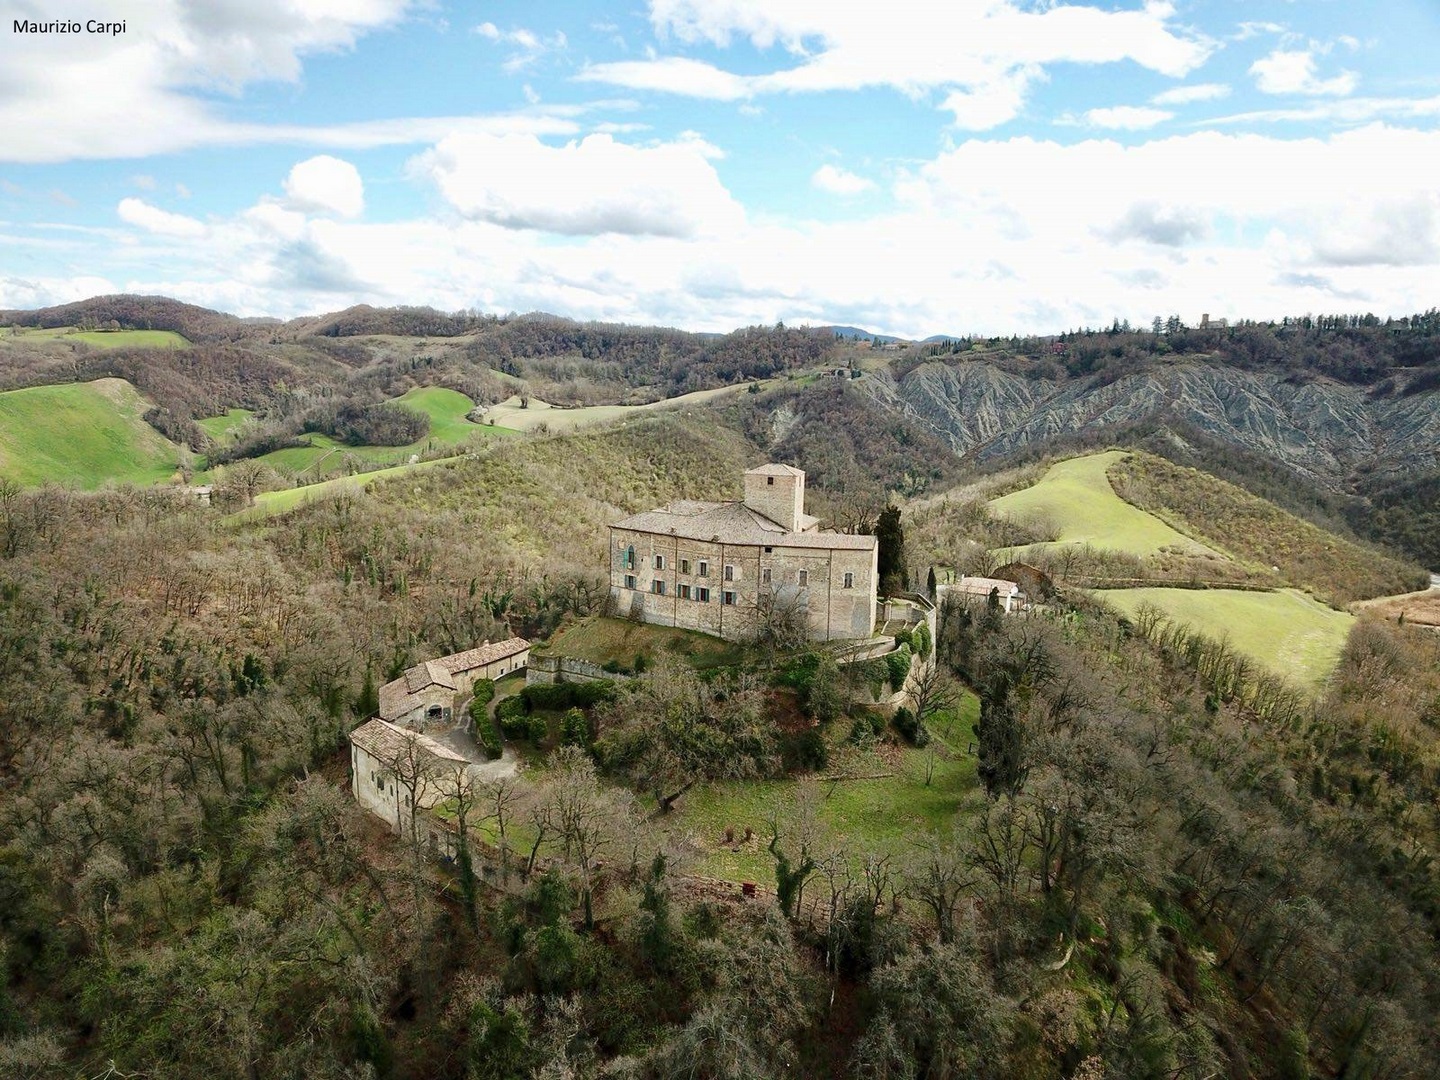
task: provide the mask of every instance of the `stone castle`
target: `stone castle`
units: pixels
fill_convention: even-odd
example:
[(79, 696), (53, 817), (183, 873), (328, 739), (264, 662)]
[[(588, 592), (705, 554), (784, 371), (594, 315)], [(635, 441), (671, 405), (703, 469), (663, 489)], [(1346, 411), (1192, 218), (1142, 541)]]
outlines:
[(737, 641), (755, 638), (768, 618), (805, 619), (811, 638), (826, 641), (870, 638), (876, 617), (878, 543), (875, 537), (820, 531), (818, 519), (804, 513), (804, 472), (788, 465), (766, 464), (745, 472), (743, 502), (681, 501), (627, 518), (610, 526), (610, 587), (615, 611), (652, 623), (686, 628)]

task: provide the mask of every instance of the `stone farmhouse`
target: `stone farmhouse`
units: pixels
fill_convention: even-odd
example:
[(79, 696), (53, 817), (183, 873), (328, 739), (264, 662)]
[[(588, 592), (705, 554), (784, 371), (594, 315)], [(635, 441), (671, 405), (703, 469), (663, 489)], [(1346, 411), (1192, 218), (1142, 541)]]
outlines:
[(456, 700), (470, 694), (477, 680), (496, 679), (526, 667), (531, 643), (518, 637), (498, 642), (486, 642), (481, 647), (424, 662), (406, 670), (401, 677), (385, 684), (379, 690), (379, 718), (387, 722), (423, 731), (453, 725)]
[(375, 718), (351, 732), (352, 793), (361, 806), (401, 831), (416, 812), (426, 810), (468, 788), (472, 781), (469, 760), (449, 747), (425, 735)]
[(811, 638), (827, 641), (869, 638), (875, 629), (878, 543), (875, 537), (820, 531), (818, 519), (804, 513), (804, 471), (782, 464), (765, 464), (744, 473), (744, 500), (737, 502), (681, 501), (620, 520), (609, 527), (610, 586), (614, 610), (650, 623), (686, 628), (733, 640), (749, 639), (778, 610), (805, 617)]

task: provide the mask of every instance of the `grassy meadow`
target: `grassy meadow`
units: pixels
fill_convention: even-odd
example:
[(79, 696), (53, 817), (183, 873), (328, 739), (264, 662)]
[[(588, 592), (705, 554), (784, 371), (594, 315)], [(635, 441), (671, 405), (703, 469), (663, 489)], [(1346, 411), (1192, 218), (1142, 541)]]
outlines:
[(96, 330), (82, 331), (75, 327), (40, 328), (20, 327), (8, 327), (5, 334), (23, 341), (66, 340), (103, 348), (140, 347), (147, 348), (188, 348), (191, 342), (178, 333), (162, 330)]
[(370, 464), (395, 465), (408, 463), (410, 457), (445, 448), (457, 448), (474, 441), (518, 436), (521, 430), (503, 425), (476, 424), (466, 418), (474, 404), (470, 398), (456, 391), (440, 387), (412, 388), (394, 401), (423, 413), (431, 419), (431, 431), (425, 438), (404, 446), (350, 446), (326, 435), (315, 433), (307, 435), (308, 446), (282, 448), (255, 459), (285, 474), (324, 476), (326, 472), (338, 469), (344, 456), (348, 455)]
[(149, 404), (126, 380), (107, 378), (91, 382), (27, 388), (0, 393), (0, 476), (28, 486), (54, 482), (85, 489), (99, 487), (108, 481), (149, 484), (168, 480), (175, 471), (182, 452), (141, 419)]
[(224, 414), (218, 416), (199, 419), (195, 423), (213, 440), (220, 443), (232, 441), (239, 430), (254, 414), (250, 409), (231, 408)]
[[(863, 749), (843, 744), (849, 725), (842, 720), (830, 725), (831, 761), (823, 776), (864, 778), (703, 783), (683, 796), (665, 821), (677, 842), (694, 857), (694, 872), (708, 877), (774, 886), (774, 860), (767, 848), (770, 818), (778, 819), (783, 834), (803, 811), (799, 801), (808, 798), (825, 840), (857, 856), (871, 850), (903, 857), (918, 843), (942, 834), (956, 818), (957, 810), (980, 795), (973, 754), (969, 752), (972, 725), (979, 716), (979, 699), (966, 692), (955, 714), (932, 724), (933, 763), (927, 762), (932, 752), (907, 746), (885, 746)], [(734, 843), (725, 842), (725, 829), (734, 829)], [(925, 783), (927, 764), (934, 764), (929, 784)], [(754, 833), (750, 842), (742, 840), (747, 826)]]
[(1138, 589), (1097, 590), (1096, 594), (1132, 617), (1143, 603), (1157, 607), (1175, 622), (1188, 624), (1211, 637), (1228, 639), (1235, 649), (1301, 686), (1316, 689), (1327, 679), (1336, 666), (1356, 617), (1328, 607), (1294, 589), (1265, 592), (1213, 589), (1136, 588)]
[(1110, 467), (1128, 455), (1123, 451), (1114, 450), (1060, 461), (1051, 467), (1037, 484), (990, 501), (990, 508), (997, 514), (1022, 521), (1043, 521), (1054, 525), (1060, 533), (1053, 545), (1083, 544), (1145, 557), (1169, 549), (1197, 555), (1212, 554), (1211, 550), (1174, 529), (1159, 518), (1124, 501), (1115, 492), (1106, 473)]

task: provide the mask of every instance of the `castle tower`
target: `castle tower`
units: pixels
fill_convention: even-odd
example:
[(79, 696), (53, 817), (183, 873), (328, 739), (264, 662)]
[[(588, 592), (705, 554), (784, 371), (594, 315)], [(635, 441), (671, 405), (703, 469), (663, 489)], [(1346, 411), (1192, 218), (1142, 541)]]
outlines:
[(778, 523), (789, 532), (799, 532), (804, 511), (804, 472), (789, 465), (770, 463), (746, 471), (744, 475), (744, 505)]

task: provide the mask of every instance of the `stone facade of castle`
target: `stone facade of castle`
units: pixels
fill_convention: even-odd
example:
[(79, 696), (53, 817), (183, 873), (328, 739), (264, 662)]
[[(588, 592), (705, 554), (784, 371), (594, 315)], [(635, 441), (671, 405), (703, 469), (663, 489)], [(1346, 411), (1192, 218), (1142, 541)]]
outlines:
[(684, 501), (629, 517), (610, 526), (609, 549), (611, 596), (615, 612), (647, 622), (692, 629), (735, 641), (755, 638), (767, 621), (782, 618), (805, 619), (811, 637), (820, 641), (862, 639), (873, 635), (876, 613), (878, 544), (875, 537), (820, 531), (819, 520), (804, 513), (804, 472), (790, 466), (769, 463), (744, 473), (744, 501), (723, 503)]

